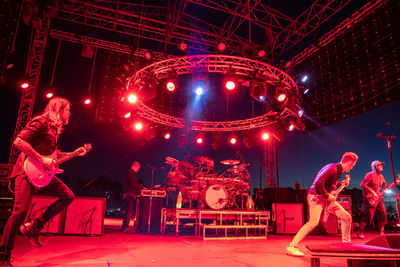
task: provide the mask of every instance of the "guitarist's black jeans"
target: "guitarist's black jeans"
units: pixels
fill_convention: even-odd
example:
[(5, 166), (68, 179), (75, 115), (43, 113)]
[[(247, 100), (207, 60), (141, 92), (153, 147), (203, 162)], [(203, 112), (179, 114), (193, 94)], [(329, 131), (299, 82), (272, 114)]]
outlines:
[(376, 206), (377, 207), (372, 206), (364, 196), (363, 195), (364, 207), (364, 215), (362, 219), (360, 224), (361, 230), (363, 230), (365, 226), (370, 224), (372, 221), (375, 214), (378, 228), (379, 231), (383, 231), (385, 224), (386, 226), (387, 220), (387, 214), (382, 200), (380, 199)]
[[(29, 182), (24, 174), (20, 174), (15, 179), (15, 201), (12, 213), (5, 226), (0, 246), (2, 254), (8, 259), (14, 246), (14, 239), (18, 232), (21, 225), (25, 220), (32, 204), (32, 196), (35, 191), (35, 189)], [(45, 187), (40, 189), (39, 191), (50, 195), (59, 197), (59, 199), (52, 204), (41, 214), (34, 220), (39, 231), (42, 229), (46, 222), (55, 216), (71, 203), (75, 198), (73, 192), (60, 180), (56, 177), (53, 177), (52, 181)]]

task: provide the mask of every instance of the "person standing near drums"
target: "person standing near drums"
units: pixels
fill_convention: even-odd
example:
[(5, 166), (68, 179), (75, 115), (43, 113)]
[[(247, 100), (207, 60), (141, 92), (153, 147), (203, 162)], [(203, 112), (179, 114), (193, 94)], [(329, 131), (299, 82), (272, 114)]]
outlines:
[(131, 167), (126, 176), (125, 181), (125, 188), (123, 198), (125, 199), (126, 205), (125, 215), (123, 221), (121, 231), (127, 232), (129, 228), (129, 224), (130, 220), (134, 217), (135, 213), (137, 196), (140, 194), (142, 187), (138, 182), (137, 174), (140, 168), (140, 162), (134, 161), (131, 166)]

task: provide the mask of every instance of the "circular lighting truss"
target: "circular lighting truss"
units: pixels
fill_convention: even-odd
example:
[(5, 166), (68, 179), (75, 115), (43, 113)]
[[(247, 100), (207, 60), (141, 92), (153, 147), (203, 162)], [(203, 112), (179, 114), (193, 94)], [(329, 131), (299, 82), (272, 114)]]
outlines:
[[(210, 73), (220, 73), (225, 74), (234, 72), (245, 80), (252, 81), (256, 75), (258, 81), (265, 82), (271, 84), (277, 84), (288, 92), (288, 101), (283, 105), (297, 105), (300, 99), (297, 86), (293, 79), (287, 74), (281, 70), (263, 62), (247, 58), (241, 57), (222, 55), (195, 55), (166, 59), (147, 66), (139, 70), (129, 79), (126, 87), (127, 91), (135, 91), (141, 93), (146, 89), (146, 85), (150, 77), (160, 80), (167, 77), (172, 72), (180, 75), (199, 72), (199, 70)], [(291, 113), (288, 108), (283, 108), (281, 112), (270, 111), (260, 116), (250, 118), (241, 120), (225, 121), (199, 121), (193, 120), (189, 121), (181, 118), (162, 113), (151, 108), (146, 105), (141, 100), (136, 101), (137, 115), (155, 123), (177, 128), (188, 128), (199, 131), (240, 131), (264, 127), (273, 124), (280, 118), (290, 115)]]

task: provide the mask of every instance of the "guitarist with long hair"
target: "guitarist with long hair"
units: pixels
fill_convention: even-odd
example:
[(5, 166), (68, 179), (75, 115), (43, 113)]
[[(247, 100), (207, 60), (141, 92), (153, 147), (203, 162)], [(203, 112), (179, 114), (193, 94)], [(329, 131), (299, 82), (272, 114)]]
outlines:
[[(29, 181), (24, 165), (29, 158), (40, 163), (44, 170), (49, 170), (55, 167), (57, 160), (49, 156), (58, 148), (59, 138), (64, 126), (68, 124), (70, 115), (70, 103), (66, 98), (56, 97), (50, 100), (42, 114), (32, 119), (17, 135), (14, 144), (21, 152), (15, 164), (10, 179), (15, 179), (15, 200), (12, 213), (5, 226), (0, 246), (3, 266), (12, 266), (10, 259), (11, 252), (14, 246), (14, 239), (20, 229), (23, 234), (28, 237), (31, 243), (37, 247), (41, 247), (42, 245), (39, 239), (39, 234), (45, 223), (55, 216), (71, 203), (72, 203), (75, 197), (73, 193), (61, 180), (56, 177), (52, 177), (48, 184), (40, 189), (40, 191), (51, 195), (60, 197), (34, 220), (24, 223), (32, 203), (32, 196), (37, 188)], [(87, 150), (84, 149), (74, 152), (81, 157), (86, 154)], [(57, 157), (67, 156), (72, 153), (58, 153)]]
[(372, 171), (366, 174), (360, 185), (363, 189), (364, 215), (360, 223), (360, 227), (357, 233), (359, 238), (364, 238), (364, 228), (369, 224), (370, 224), (375, 214), (376, 215), (379, 234), (382, 235), (384, 234), (384, 228), (387, 222), (387, 216), (382, 199), (380, 195), (381, 188), (386, 186), (386, 182), (382, 174), (383, 168), (384, 163), (376, 160), (371, 163), (371, 167)]
[[(329, 164), (324, 167), (318, 172), (312, 185), (309, 190), (307, 198), (309, 206), (309, 221), (305, 224), (302, 227), (295, 236), (290, 244), (286, 249), (288, 255), (297, 256), (304, 256), (304, 253), (299, 250), (298, 245), (319, 223), (323, 209), (330, 205), (330, 211), (336, 215), (337, 217), (341, 219), (342, 242), (351, 242), (351, 229), (352, 217), (336, 200), (335, 190), (339, 183), (338, 180), (341, 176), (343, 172), (349, 172), (354, 166), (358, 160), (358, 155), (352, 152), (344, 153), (340, 162)], [(350, 179), (348, 176), (343, 182), (348, 184)]]

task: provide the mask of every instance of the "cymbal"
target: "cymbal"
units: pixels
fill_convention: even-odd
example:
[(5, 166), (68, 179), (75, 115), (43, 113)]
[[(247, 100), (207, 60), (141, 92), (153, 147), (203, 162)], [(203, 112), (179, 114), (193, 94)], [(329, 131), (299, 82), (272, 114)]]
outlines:
[(199, 163), (197, 164), (201, 164), (214, 165), (214, 161), (211, 159), (207, 157), (203, 156), (198, 156), (193, 158), (194, 162)]
[(221, 163), (227, 165), (235, 165), (240, 163), (240, 162), (239, 160), (229, 159), (227, 160), (222, 160)]
[(179, 161), (174, 158), (170, 157), (167, 157), (165, 158), (166, 162), (164, 162), (175, 167), (178, 165)]

